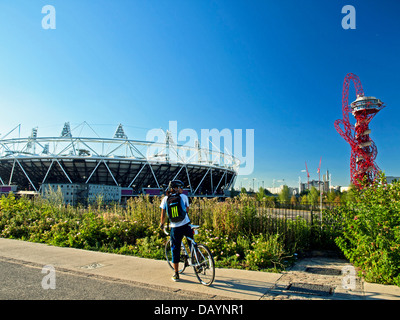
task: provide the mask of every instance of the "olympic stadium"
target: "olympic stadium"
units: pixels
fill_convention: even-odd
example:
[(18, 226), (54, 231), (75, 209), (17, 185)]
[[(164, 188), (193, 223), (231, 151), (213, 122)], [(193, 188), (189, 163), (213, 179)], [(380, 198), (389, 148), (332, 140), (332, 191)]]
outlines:
[(65, 196), (65, 188), (78, 190), (72, 193), (77, 201), (79, 194), (89, 196), (88, 189), (97, 190), (117, 190), (120, 197), (136, 196), (141, 194), (158, 195), (162, 194), (162, 187), (171, 180), (179, 178), (186, 186), (185, 191), (189, 196), (212, 197), (224, 197), (233, 185), (237, 176), (240, 163), (238, 159), (229, 154), (214, 150), (205, 149), (200, 147), (198, 141), (194, 146), (178, 145), (172, 141), (171, 132), (165, 131), (165, 141), (160, 142), (132, 140), (127, 137), (121, 124), (118, 125), (113, 137), (107, 138), (100, 138), (97, 133), (93, 136), (75, 136), (71, 133), (70, 124), (66, 122), (59, 135), (51, 137), (40, 137), (38, 128), (33, 128), (30, 136), (23, 138), (8, 138), (8, 134), (0, 138), (0, 191), (6, 192), (11, 190), (15, 191), (37, 193), (43, 192), (46, 186), (61, 187)]

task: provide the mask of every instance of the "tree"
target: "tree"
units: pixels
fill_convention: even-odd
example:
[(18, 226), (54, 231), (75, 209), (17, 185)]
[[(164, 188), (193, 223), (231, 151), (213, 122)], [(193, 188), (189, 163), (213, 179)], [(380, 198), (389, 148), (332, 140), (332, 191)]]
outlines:
[(309, 194), (310, 190), (306, 189), (302, 191), (301, 192), (299, 195), (301, 197), (305, 195), (307, 196)]
[(265, 196), (265, 192), (264, 188), (260, 187), (259, 190), (256, 195), (257, 200), (259, 200), (259, 201), (263, 199), (266, 195)]
[(276, 197), (274, 196), (266, 196), (266, 204), (270, 207), (275, 207), (276, 201)]
[(327, 195), (327, 198), (328, 202), (332, 203), (333, 202), (334, 202), (336, 197), (337, 197), (336, 191), (332, 190), (330, 190)]
[(289, 202), (290, 200), (290, 194), (289, 187), (285, 185), (284, 185), (281, 192), (279, 194), (279, 198), (280, 202)]
[(312, 185), (312, 189), (311, 187), (310, 193), (308, 197), (309, 201), (312, 205), (316, 205), (319, 201), (319, 193), (317, 189), (313, 186)]
[(237, 196), (237, 194), (238, 196), (240, 192), (236, 190), (232, 187), (230, 191), (230, 197), (233, 198)]
[(247, 194), (247, 191), (245, 187), (242, 187), (241, 190), (242, 195), (243, 194)]
[(61, 189), (59, 185), (55, 191), (50, 185), (49, 188), (45, 189), (44, 192), (44, 198), (48, 200), (51, 205), (57, 207), (61, 207), (64, 203), (64, 197)]
[(354, 202), (356, 198), (357, 194), (357, 190), (355, 186), (351, 183), (349, 186), (349, 189), (347, 193), (347, 199), (345, 199), (349, 202)]
[(300, 203), (306, 205), (310, 202), (309, 201), (308, 198), (306, 194), (305, 194), (301, 196), (300, 199)]

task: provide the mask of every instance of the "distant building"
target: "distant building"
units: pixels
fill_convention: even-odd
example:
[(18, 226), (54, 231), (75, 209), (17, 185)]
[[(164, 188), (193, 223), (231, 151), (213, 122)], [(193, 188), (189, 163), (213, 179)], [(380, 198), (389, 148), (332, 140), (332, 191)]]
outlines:
[(86, 184), (58, 183), (53, 183), (49, 184), (42, 184), (42, 193), (45, 197), (47, 192), (51, 189), (56, 192), (59, 188), (62, 193), (65, 204), (75, 205), (78, 203), (91, 203), (95, 202), (99, 197), (105, 203), (116, 202), (120, 202), (121, 198), (121, 187), (117, 186), (106, 185)]
[(340, 192), (341, 186), (332, 186), (331, 184), (330, 189), (332, 191), (336, 191)]
[(340, 187), (340, 192), (346, 192), (350, 190), (350, 187)]
[(328, 170), (325, 172), (327, 173), (322, 176), (322, 181), (316, 180), (312, 180), (308, 182), (303, 183), (299, 180), (299, 193), (303, 192), (304, 191), (309, 190), (313, 187), (315, 187), (318, 191), (321, 184), (322, 191), (326, 193), (330, 190), (331, 178), (331, 177)]
[[(286, 185), (282, 185), (278, 187), (267, 187), (266, 190), (267, 190), (273, 194), (278, 194), (282, 192), (283, 188)], [(291, 195), (295, 195), (299, 193), (298, 188), (288, 187), (289, 189), (289, 194)]]
[(387, 183), (390, 184), (394, 182), (395, 181), (400, 181), (400, 177), (392, 176), (386, 176)]

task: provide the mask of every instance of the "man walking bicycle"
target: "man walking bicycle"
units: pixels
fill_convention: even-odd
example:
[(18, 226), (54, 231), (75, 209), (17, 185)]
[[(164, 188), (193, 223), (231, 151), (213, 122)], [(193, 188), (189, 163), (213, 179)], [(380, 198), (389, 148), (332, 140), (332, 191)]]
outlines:
[(175, 273), (172, 277), (172, 280), (177, 281), (179, 280), (179, 267), (180, 253), (182, 240), (184, 236), (193, 237), (193, 232), (190, 226), (190, 220), (188, 215), (189, 205), (188, 197), (182, 193), (183, 191), (182, 187), (184, 186), (183, 182), (179, 180), (172, 180), (169, 184), (166, 196), (163, 198), (160, 206), (161, 210), (161, 221), (160, 226), (163, 227), (168, 217), (171, 229), (170, 234), (172, 257), (172, 261)]

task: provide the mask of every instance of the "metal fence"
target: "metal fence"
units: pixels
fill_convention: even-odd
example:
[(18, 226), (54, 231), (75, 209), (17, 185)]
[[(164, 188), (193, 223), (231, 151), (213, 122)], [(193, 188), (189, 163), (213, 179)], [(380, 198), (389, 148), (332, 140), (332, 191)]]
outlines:
[(299, 245), (306, 248), (315, 245), (328, 245), (332, 242), (334, 237), (325, 233), (326, 221), (325, 216), (327, 212), (332, 212), (332, 209), (342, 206), (340, 203), (323, 203), (322, 206), (309, 203), (305, 204), (281, 203), (275, 203), (271, 204), (263, 201), (252, 201), (242, 202), (232, 201), (218, 202), (214, 203), (205, 201), (191, 203), (190, 215), (192, 222), (196, 224), (212, 226), (229, 235), (234, 236), (238, 234), (245, 234), (250, 235), (262, 233), (265, 234), (280, 234), (287, 246), (294, 246)]
[[(236, 199), (213, 199), (191, 198), (189, 215), (192, 222), (206, 228), (210, 228), (227, 235), (234, 240), (238, 235), (279, 234), (287, 246), (293, 247), (300, 246), (305, 249), (315, 246), (332, 244), (334, 237), (332, 225), (336, 223), (336, 219), (332, 219), (332, 210), (344, 205), (340, 203), (325, 203), (320, 204), (302, 203), (257, 201), (253, 199), (240, 200)], [(159, 198), (148, 200), (136, 198), (125, 206), (128, 215), (151, 225), (159, 226), (160, 217)]]

